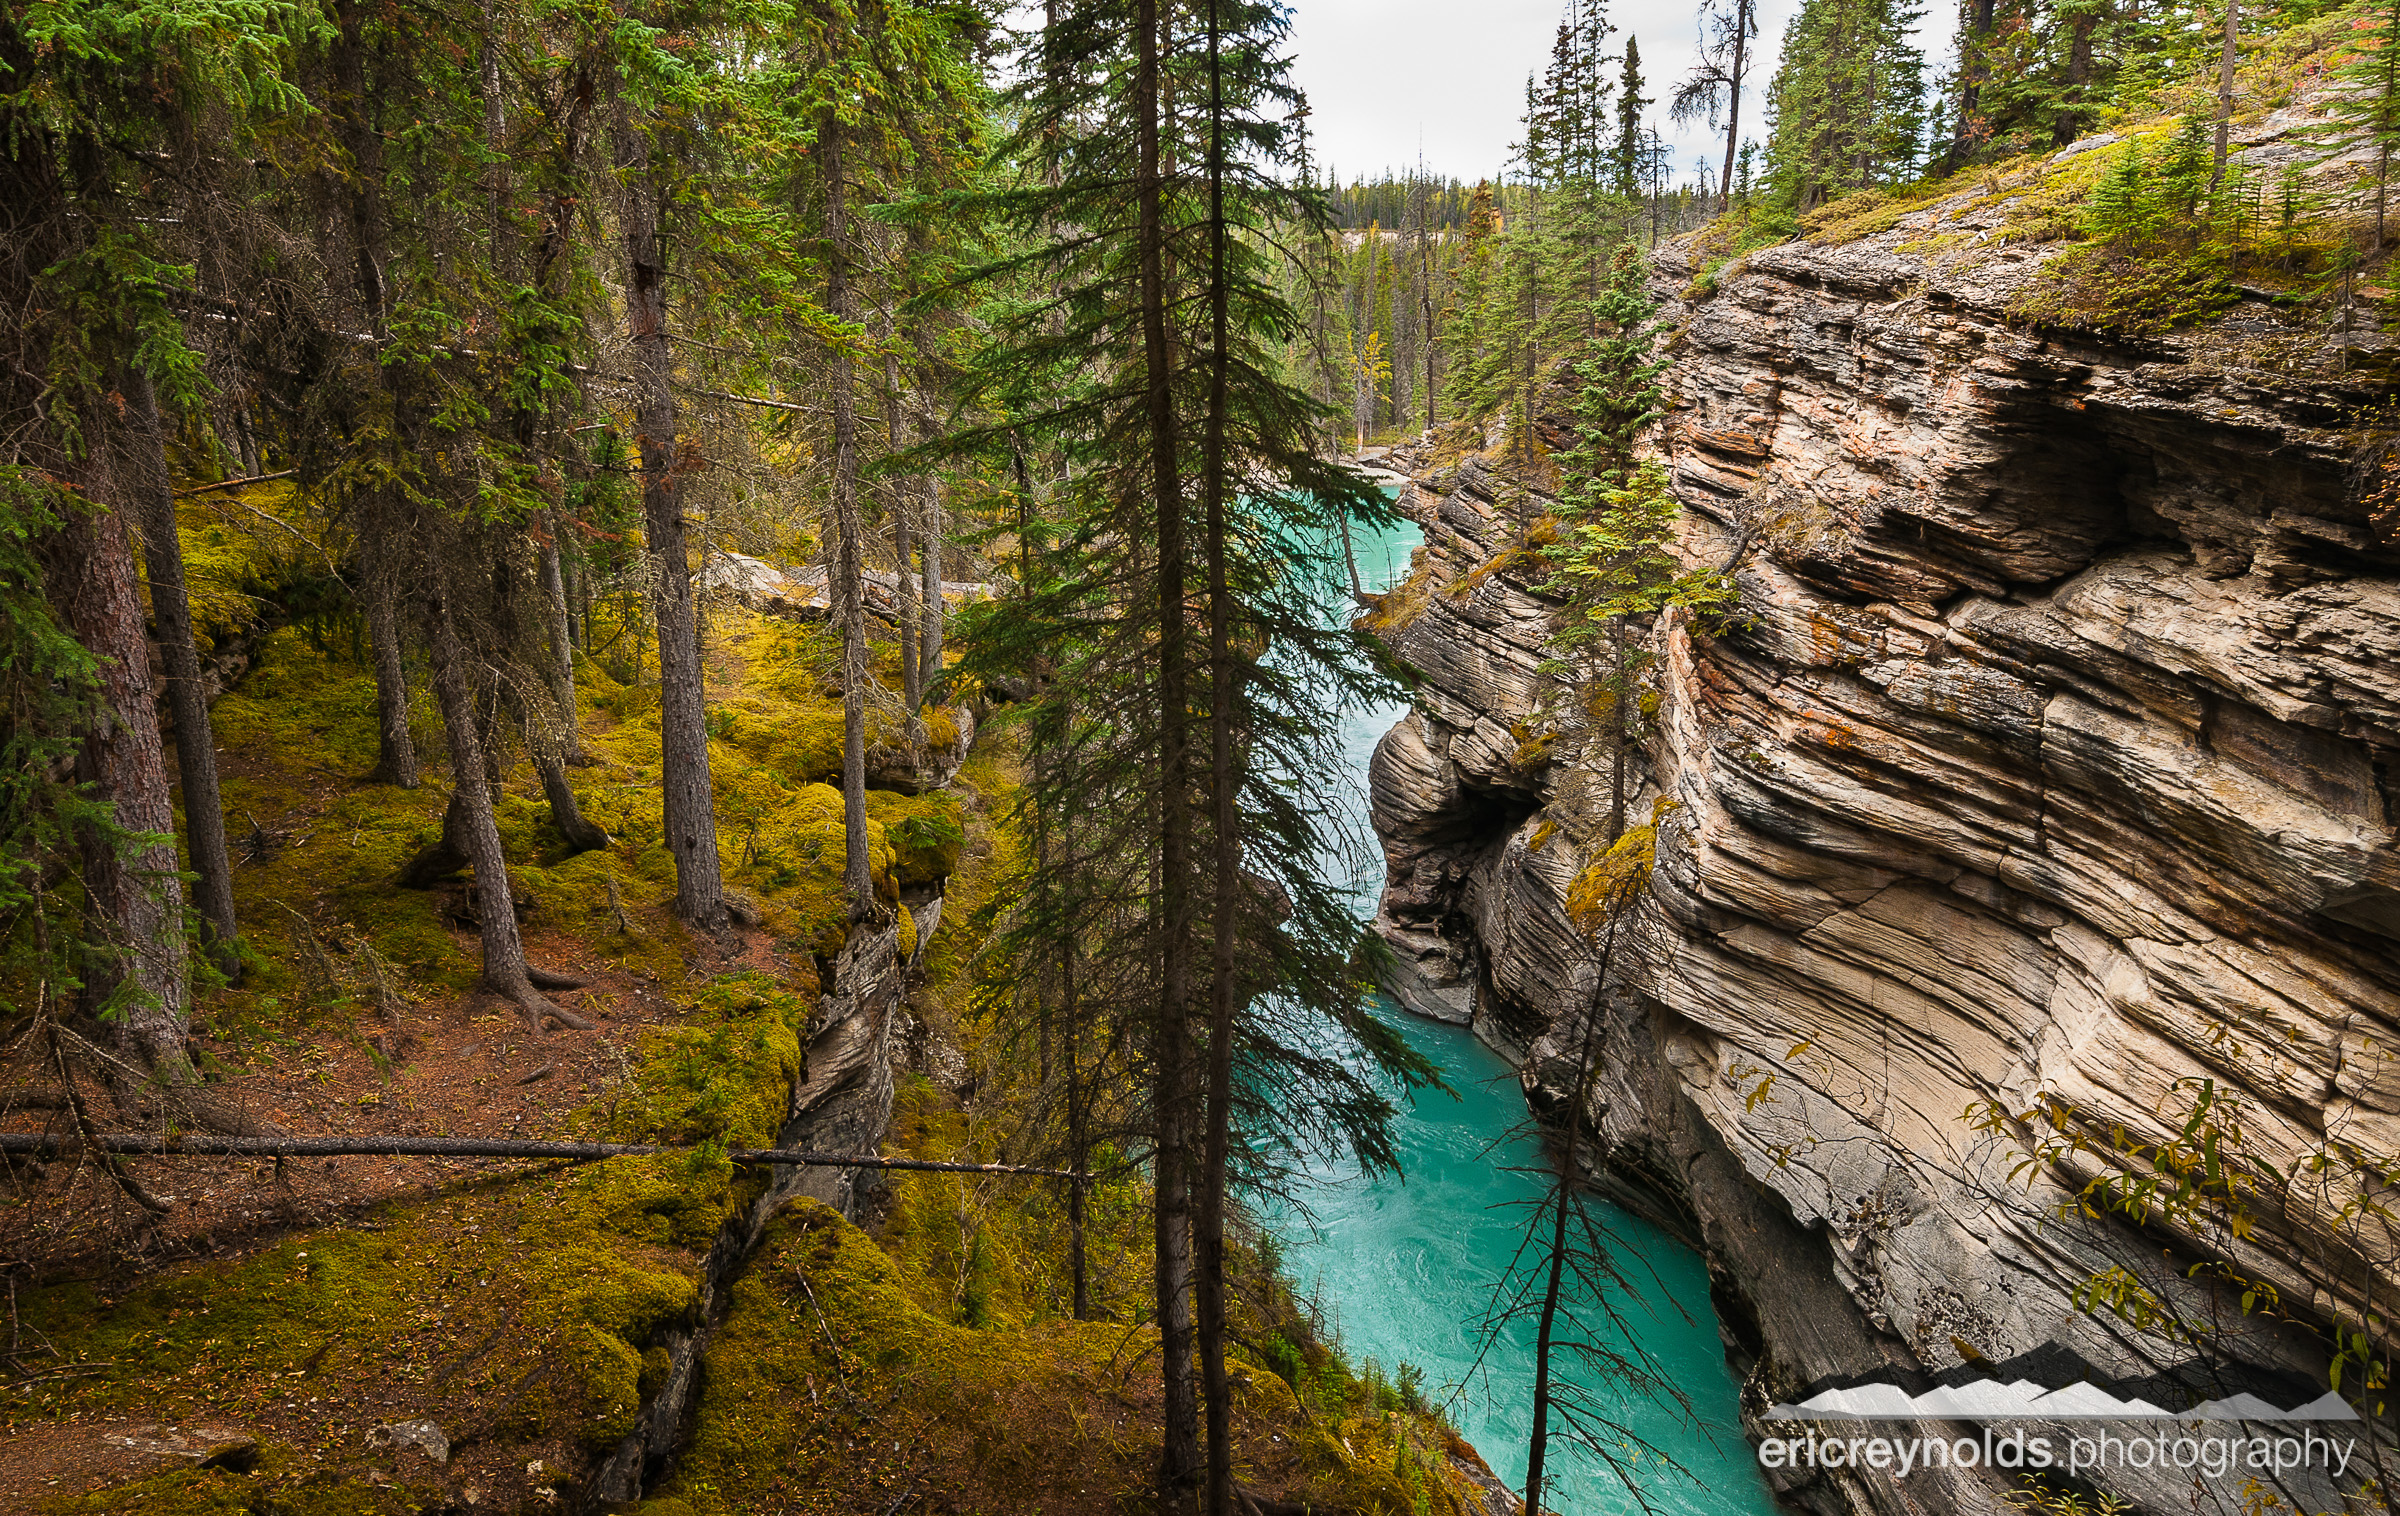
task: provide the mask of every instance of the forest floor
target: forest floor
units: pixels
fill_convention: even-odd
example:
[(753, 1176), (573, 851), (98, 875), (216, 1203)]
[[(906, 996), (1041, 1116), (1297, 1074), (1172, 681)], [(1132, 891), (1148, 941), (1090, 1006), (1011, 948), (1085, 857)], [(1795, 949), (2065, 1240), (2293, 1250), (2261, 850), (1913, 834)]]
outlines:
[[(531, 960), (588, 983), (562, 995), (596, 1030), (534, 1034), (514, 1008), (478, 991), (469, 889), (394, 890), (399, 864), (438, 832), (446, 788), (435, 725), (421, 721), (428, 782), (415, 792), (363, 784), (374, 747), (372, 683), (360, 663), (287, 628), (215, 711), (250, 966), (241, 983), (199, 995), (195, 1052), (223, 1098), (296, 1133), (606, 1138), (692, 1144), (688, 1151), (586, 1165), (405, 1158), (128, 1160), (126, 1171), (170, 1210), (154, 1216), (87, 1158), (0, 1169), (0, 1264), (9, 1292), (0, 1404), (0, 1514), (288, 1512), (295, 1516), (586, 1509), (581, 1488), (665, 1370), (659, 1332), (688, 1318), (703, 1252), (760, 1181), (715, 1154), (771, 1141), (803, 1059), (824, 966), (839, 941), (838, 715), (811, 632), (729, 615), (709, 688), (723, 855), (763, 921), (722, 946), (694, 938), (670, 917), (672, 877), (657, 818), (655, 694), (587, 664), (579, 802), (613, 837), (608, 850), (563, 858), (524, 765), (509, 773), (500, 809)], [(1093, 1198), (1096, 1293), (1110, 1319), (1078, 1323), (1063, 1312), (1064, 1209), (1041, 1183), (898, 1174), (875, 1199), (872, 1234), (806, 1202), (786, 1213), (739, 1281), (704, 1368), (704, 1391), (681, 1457), (639, 1509), (654, 1516), (794, 1511), (1115, 1513), (1147, 1509), (1160, 1417), (1144, 1194), (1132, 1176), (1102, 1184)], [(970, 917), (1008, 870), (1006, 734), (986, 738), (945, 793), (873, 796), (876, 872), (889, 893), (946, 887), (946, 909), (911, 986), (903, 1060), (888, 1152), (990, 1159), (1010, 1123), (1007, 1051), (970, 1013)], [(1244, 1281), (1254, 1353), (1240, 1366), (1242, 1476), (1264, 1493), (1356, 1513), (1463, 1510), (1465, 1444), (1341, 1366), (1270, 1274)], [(53, 1049), (39, 1029), (0, 1049), (0, 1128), (66, 1131)]]

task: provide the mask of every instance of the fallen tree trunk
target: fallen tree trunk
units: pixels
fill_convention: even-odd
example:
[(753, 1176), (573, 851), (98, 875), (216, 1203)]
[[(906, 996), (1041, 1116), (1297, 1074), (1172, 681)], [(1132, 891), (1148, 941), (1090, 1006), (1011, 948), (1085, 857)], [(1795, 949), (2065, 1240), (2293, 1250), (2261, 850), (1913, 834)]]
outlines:
[[(115, 1155), (309, 1157), (354, 1156), (416, 1156), (560, 1159), (577, 1162), (695, 1150), (691, 1145), (587, 1143), (500, 1139), (420, 1137), (288, 1137), (276, 1138), (100, 1133), (87, 1140), (72, 1134), (0, 1133), (0, 1153), (50, 1157), (93, 1151)], [(1073, 1171), (1016, 1165), (980, 1164), (836, 1154), (794, 1149), (728, 1149), (725, 1156), (738, 1163), (778, 1166), (831, 1167), (1074, 1178)]]

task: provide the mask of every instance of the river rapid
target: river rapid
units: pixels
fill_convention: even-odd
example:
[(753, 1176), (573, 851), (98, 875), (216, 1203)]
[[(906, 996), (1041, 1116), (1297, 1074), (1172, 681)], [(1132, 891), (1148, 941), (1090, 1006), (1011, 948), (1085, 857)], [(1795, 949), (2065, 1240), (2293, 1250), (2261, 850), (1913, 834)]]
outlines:
[[(1540, 1177), (1517, 1171), (1545, 1163), (1512, 1069), (1468, 1030), (1412, 1017), (1387, 1000), (1383, 1016), (1440, 1068), (1457, 1095), (1427, 1091), (1404, 1103), (1394, 1127), (1404, 1175), (1368, 1181), (1349, 1163), (1312, 1167), (1293, 1206), (1273, 1207), (1263, 1219), (1285, 1246), (1287, 1267), (1318, 1305), (1355, 1364), (1374, 1359), (1388, 1380), (1406, 1363), (1421, 1371), (1424, 1397), (1446, 1405), (1451, 1420), (1510, 1486), (1522, 1494), (1530, 1426), (1533, 1327), (1528, 1321), (1485, 1344), (1478, 1328), (1520, 1242)], [(1775, 1509), (1737, 1422), (1737, 1384), (1726, 1364), (1703, 1262), (1690, 1249), (1635, 1216), (1604, 1206), (1622, 1249), (1619, 1266), (1641, 1297), (1617, 1303), (1631, 1335), (1690, 1400), (1692, 1415), (1600, 1384), (1617, 1420), (1681, 1465), (1682, 1474), (1626, 1451), (1642, 1494), (1638, 1501), (1601, 1459), (1563, 1442), (1553, 1420), (1547, 1507), (1576, 1516), (1643, 1509), (1711, 1516), (1769, 1516)], [(1360, 713), (1342, 731), (1347, 800), (1366, 837), (1366, 768), (1376, 742), (1406, 711), (1398, 705)], [(1360, 533), (1355, 544), (1361, 580), (1379, 590), (1405, 574), (1420, 531), (1402, 521), (1386, 534)], [(1372, 915), (1382, 879), (1382, 855), (1372, 848), (1357, 863), (1328, 862), (1350, 877), (1362, 922)], [(1576, 1377), (1586, 1371), (1570, 1359), (1559, 1372)]]

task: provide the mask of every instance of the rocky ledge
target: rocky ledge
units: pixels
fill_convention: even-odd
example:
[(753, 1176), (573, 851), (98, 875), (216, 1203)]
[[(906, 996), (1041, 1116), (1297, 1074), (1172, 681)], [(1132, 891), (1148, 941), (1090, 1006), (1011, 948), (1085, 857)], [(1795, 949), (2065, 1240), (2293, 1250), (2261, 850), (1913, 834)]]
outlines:
[[(2137, 341), (2026, 326), (2006, 314), (2045, 260), (2038, 246), (1958, 256), (1997, 230), (2004, 212), (1962, 195), (1849, 245), (1783, 244), (1705, 277), (1691, 248), (1661, 249), (1674, 402), (1658, 441), (1687, 514), (1687, 557), (1735, 569), (1740, 610), (1711, 628), (1672, 618), (1654, 629), (1640, 815), (1666, 800), (1638, 964), (1624, 993), (1599, 994), (1561, 901), (1604, 840), (1608, 776), (1545, 728), (1542, 647), (1551, 612), (1510, 553), (1538, 509), (1473, 455), (1440, 465), (1432, 442), (1394, 458), (1417, 475), (1401, 503), (1427, 530), (1417, 570), (1369, 619), (1423, 677), (1419, 709), (1383, 740), (1372, 767), (1374, 815), (1390, 864), (1379, 929), (1399, 953), (1393, 988), (1417, 1011), (1465, 1020), (1521, 1062), (1536, 1105), (1564, 1100), (1558, 1057), (1591, 1015), (1605, 1018), (1607, 1073), (1584, 1122), (1622, 1198), (1679, 1227), (1707, 1252), (1748, 1416), (1827, 1378), (1929, 1374), (2044, 1355), (2118, 1378), (2239, 1367), (2304, 1399), (2326, 1383), (2316, 1338), (2181, 1277), (2205, 1238), (2060, 1217), (2059, 1204), (2099, 1161), (2087, 1151), (2017, 1173), (2027, 1129), (1977, 1130), (1968, 1107), (2054, 1097), (2083, 1133), (2159, 1139), (2203, 1082), (2244, 1102), (2255, 1155), (2284, 1164), (2334, 1141), (2400, 1154), (2400, 545), (2363, 490), (2354, 426), (2377, 395), (2257, 306), (2198, 333)], [(2396, 1247), (2378, 1224), (2301, 1196), (2259, 1205), (2234, 1257), (2303, 1321), (2393, 1296)], [(1813, 1469), (1776, 1474), (1786, 1500), (1819, 1512), (1989, 1510), (2014, 1477), (1932, 1468), (1910, 1477)], [(2118, 1266), (2208, 1328), (2199, 1353), (2074, 1305), (2078, 1285)], [(2103, 1483), (2148, 1510), (2190, 1509), (2190, 1476), (2113, 1472)]]

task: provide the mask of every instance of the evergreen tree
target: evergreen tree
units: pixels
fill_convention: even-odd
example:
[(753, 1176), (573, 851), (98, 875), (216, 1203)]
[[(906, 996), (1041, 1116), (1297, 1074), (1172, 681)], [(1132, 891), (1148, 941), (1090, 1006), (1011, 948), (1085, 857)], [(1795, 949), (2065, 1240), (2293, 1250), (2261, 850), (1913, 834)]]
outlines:
[(2374, 245), (2379, 251), (2385, 242), (2393, 156), (2400, 151), (2400, 0), (2377, 0), (2362, 18), (2363, 28), (2352, 34), (2351, 47), (2338, 71), (2342, 87), (2328, 92), (2327, 107), (2332, 120), (2318, 131), (2331, 157), (2364, 148), (2372, 150), (2374, 166)]
[[(175, 1116), (238, 1132), (258, 1126), (205, 1093), (186, 1047), (192, 986), (173, 815), (130, 529), (172, 516), (163, 416), (203, 410), (205, 377), (170, 297), (186, 283), (155, 201), (175, 196), (174, 170), (209, 184), (228, 143), (245, 162), (257, 132), (298, 114), (294, 45), (320, 26), (312, 11), (270, 3), (232, 9), (203, 4), (129, 5), (109, 1), (0, 16), (0, 69), (14, 82), (0, 101), (0, 292), (11, 314), (0, 387), (0, 511), (17, 552), (5, 594), (10, 646), (29, 660), (9, 667), (8, 746), (52, 766), (9, 782), (0, 824), (34, 851), (13, 855), (0, 899), (10, 932), (30, 931), (50, 1025), (78, 1018), (84, 1047), (114, 1042), (116, 1056), (90, 1067), (130, 1113), (143, 1080), (154, 1081)], [(206, 820), (192, 838), (205, 892), (225, 879)], [(225, 950), (233, 928), (229, 894), (206, 913)], [(178, 745), (209, 744), (205, 717), (186, 717)], [(226, 139), (203, 147), (209, 121)], [(55, 783), (71, 758), (73, 787)]]
[(1757, 36), (1755, 0), (1704, 0), (1699, 22), (1702, 36), (1693, 71), (1676, 87), (1669, 113), (1677, 122), (1704, 117), (1713, 130), (1723, 116), (1726, 141), (1717, 208), (1720, 214), (1731, 210), (1742, 92), (1752, 60), (1751, 47)]
[(1492, 347), (1492, 334), (1488, 329), (1497, 255), (1498, 220), (1492, 188), (1487, 180), (1476, 187), (1442, 323), (1442, 342), (1448, 350), (1448, 384), (1444, 396), (1454, 413), (1473, 416), (1486, 410), (1496, 399), (1487, 384), (1487, 356)]
[(1610, 160), (1616, 193), (1627, 201), (1637, 200), (1645, 192), (1643, 111), (1653, 101), (1640, 93), (1644, 83), (1637, 40), (1628, 36), (1619, 78), (1616, 137)]
[(1920, 13), (1908, 7), (1907, 0), (1807, 0), (1786, 28), (1782, 57), (1767, 96), (1771, 133), (1766, 150), (1766, 179), (1771, 198), (1790, 211), (1804, 211), (1848, 190), (1897, 180), (1913, 172), (1923, 124), (1923, 56), (1910, 39)]
[[(1031, 276), (1043, 297), (1000, 310), (982, 389), (1010, 425), (966, 430), (958, 446), (1005, 446), (1037, 433), (1072, 466), (1051, 494), (1056, 544), (1025, 594), (980, 617), (970, 667), (1020, 669), (1037, 653), (1056, 671), (1031, 719), (1042, 789), (1028, 804), (1075, 823), (1077, 877), (1129, 916), (1111, 967), (1113, 992), (1084, 1002), (1121, 1007), (1145, 1068), (1164, 1404), (1163, 1497), (1180, 1502), (1205, 1484), (1211, 1511), (1231, 1510), (1223, 1279), (1228, 1190), (1269, 1184), (1296, 1145), (1344, 1144), (1372, 1166), (1389, 1165), (1388, 1102), (1357, 1072), (1294, 1038), (1297, 1021), (1342, 1027), (1388, 1068), (1419, 1075), (1425, 1067), (1368, 1014), (1349, 960), (1356, 934), (1344, 899), (1313, 874), (1330, 818), (1317, 804), (1330, 712), (1375, 691), (1356, 633), (1325, 626), (1317, 607), (1341, 515), (1380, 516), (1381, 491), (1317, 455), (1327, 415), (1276, 373), (1269, 346), (1302, 325), (1271, 277), (1271, 226), (1325, 220), (1320, 201), (1275, 175), (1290, 145), (1278, 9), (1226, 0), (1180, 17), (1171, 33), (1153, 0), (1080, 0), (1051, 10), (1012, 104), (1018, 130), (1003, 152), (1024, 177), (996, 201), (1030, 250), (987, 271), (986, 283)], [(1203, 1469), (1194, 1381), (1201, 1383), (1214, 1454)], [(1040, 237), (1058, 224), (1080, 228), (1072, 240)]]

